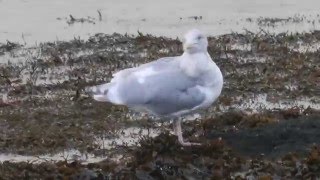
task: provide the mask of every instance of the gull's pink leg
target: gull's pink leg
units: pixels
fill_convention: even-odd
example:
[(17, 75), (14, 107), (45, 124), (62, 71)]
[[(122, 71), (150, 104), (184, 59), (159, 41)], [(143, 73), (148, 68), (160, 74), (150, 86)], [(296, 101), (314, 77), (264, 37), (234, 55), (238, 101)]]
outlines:
[(183, 146), (201, 145), (202, 144), (198, 143), (185, 142), (182, 135), (181, 124), (181, 120), (179, 117), (177, 120), (176, 118), (173, 122), (174, 126), (174, 131), (176, 135), (178, 138), (179, 143)]

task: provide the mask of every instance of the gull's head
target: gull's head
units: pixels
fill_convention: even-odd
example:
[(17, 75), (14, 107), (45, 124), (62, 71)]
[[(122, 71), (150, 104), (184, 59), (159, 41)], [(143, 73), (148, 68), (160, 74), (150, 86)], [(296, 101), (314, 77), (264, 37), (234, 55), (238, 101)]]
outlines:
[(196, 29), (195, 29), (188, 31), (184, 36), (183, 43), (183, 47), (184, 51), (193, 54), (191, 53), (207, 52), (208, 41), (206, 36), (200, 31)]

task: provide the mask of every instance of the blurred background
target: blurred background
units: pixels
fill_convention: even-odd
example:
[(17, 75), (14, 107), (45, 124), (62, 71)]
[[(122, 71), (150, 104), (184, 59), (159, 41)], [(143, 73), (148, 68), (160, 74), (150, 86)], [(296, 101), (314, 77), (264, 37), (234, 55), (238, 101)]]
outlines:
[[(60, 40), (69, 40), (75, 37), (86, 38), (96, 33), (122, 33), (137, 34), (138, 31), (155, 35), (162, 35), (172, 37), (180, 36), (191, 27), (196, 27), (203, 30), (209, 35), (220, 35), (233, 32), (244, 32), (244, 28), (257, 33), (262, 24), (264, 29), (279, 33), (280, 32), (300, 32), (318, 29), (320, 25), (319, 18), (319, 8), (320, 2), (315, 0), (277, 0), (263, 1), (247, 0), (235, 1), (229, 0), (223, 1), (213, 0), (203, 0), (199, 2), (179, 0), (173, 1), (168, 0), (156, 1), (140, 0), (136, 1), (122, 0), (112, 0), (108, 1), (98, 0), (70, 0), (66, 1), (62, 0), (0, 0), (0, 42), (5, 42), (7, 39), (12, 41), (25, 42), (32, 45), (37, 42)], [(262, 22), (266, 18), (275, 18), (276, 23), (269, 25)], [(80, 21), (78, 22), (72, 22), (70, 15)]]

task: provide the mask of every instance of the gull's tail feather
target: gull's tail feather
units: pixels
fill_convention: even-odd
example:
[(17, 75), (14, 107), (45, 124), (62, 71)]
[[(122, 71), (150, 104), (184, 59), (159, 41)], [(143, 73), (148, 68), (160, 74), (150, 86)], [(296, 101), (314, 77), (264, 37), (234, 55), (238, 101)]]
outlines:
[(93, 96), (93, 97), (96, 101), (105, 102), (110, 102), (110, 101), (107, 95), (110, 87), (111, 87), (111, 83), (106, 83), (108, 84), (104, 84), (96, 86), (89, 87), (85, 88), (85, 91), (91, 95)]
[(93, 97), (96, 101), (105, 102), (109, 102), (109, 98), (108, 100), (107, 96), (103, 95), (94, 95)]

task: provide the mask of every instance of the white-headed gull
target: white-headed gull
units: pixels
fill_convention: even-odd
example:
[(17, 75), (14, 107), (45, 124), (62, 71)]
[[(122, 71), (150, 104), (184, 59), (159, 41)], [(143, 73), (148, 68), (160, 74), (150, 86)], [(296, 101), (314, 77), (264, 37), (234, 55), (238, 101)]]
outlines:
[(198, 30), (194, 29), (185, 34), (183, 44), (184, 54), (174, 57), (164, 57), (149, 63), (143, 64), (138, 67), (121, 70), (113, 75), (113, 79), (108, 83), (90, 88), (93, 93), (93, 98), (98, 101), (110, 102), (117, 105), (125, 105), (139, 111), (145, 111), (159, 117), (168, 117), (174, 120), (174, 130), (182, 146), (199, 145), (199, 143), (195, 143), (185, 142), (182, 135), (181, 126), (181, 116), (192, 113), (196, 110), (209, 107), (220, 95), (223, 85), (223, 77), (219, 68), (211, 58), (207, 51), (208, 43), (207, 37)]

